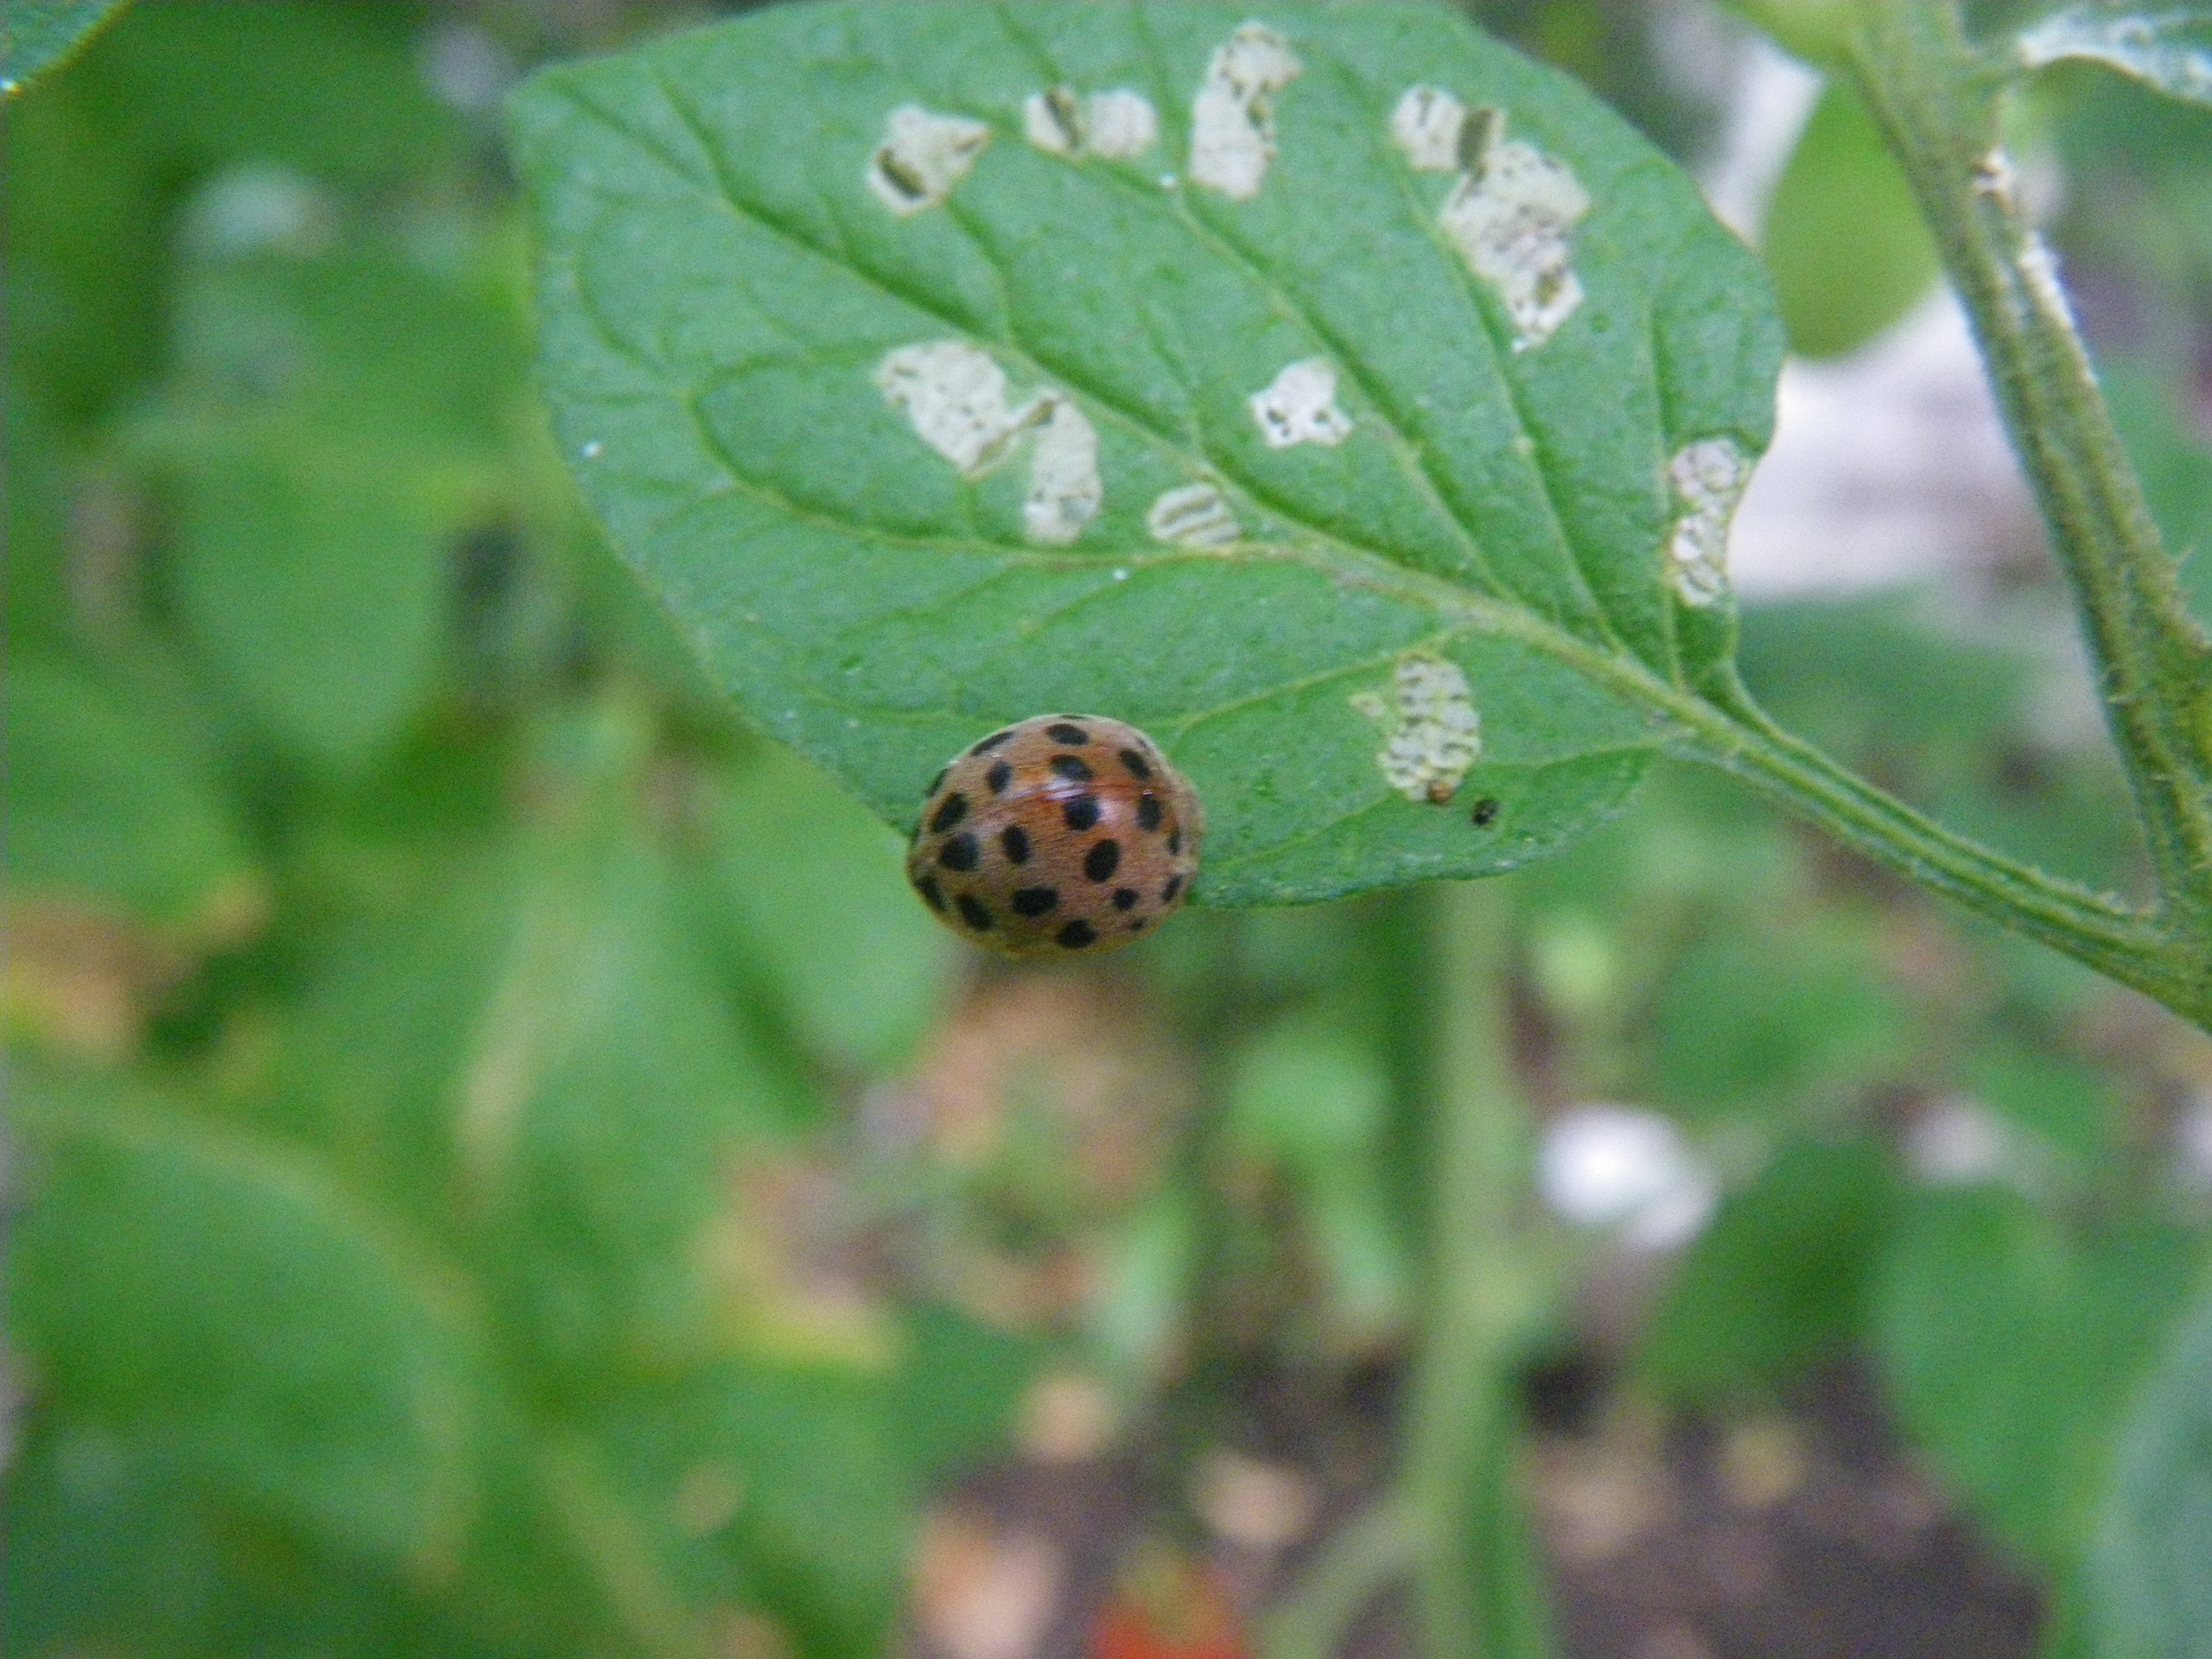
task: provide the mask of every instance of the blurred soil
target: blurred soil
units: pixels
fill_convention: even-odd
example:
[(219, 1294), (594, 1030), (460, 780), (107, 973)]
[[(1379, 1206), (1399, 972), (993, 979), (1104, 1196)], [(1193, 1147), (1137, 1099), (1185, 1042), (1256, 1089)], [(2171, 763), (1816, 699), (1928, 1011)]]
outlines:
[[(1809, 1382), (1768, 1415), (1729, 1421), (1662, 1420), (1655, 1410), (1624, 1402), (1584, 1368), (1568, 1363), (1530, 1380), (1528, 1405), (1537, 1428), (1532, 1471), (1565, 1656), (1587, 1659), (2027, 1659), (2039, 1618), (2035, 1594), (1951, 1508), (1903, 1452), (1862, 1371), (1840, 1366)], [(1246, 1626), (1379, 1484), (1388, 1455), (1391, 1382), (1378, 1373), (1329, 1389), (1307, 1378), (1247, 1379), (1221, 1422), (1223, 1445), (1174, 1461), (1158, 1434), (1115, 1437), (1103, 1398), (1086, 1407), (1080, 1382), (1056, 1378), (1032, 1404), (1024, 1455), (963, 1478), (939, 1501), (917, 1564), (908, 1659), (1109, 1659), (1109, 1607), (1127, 1601), (1133, 1563), (1175, 1538), (1197, 1574), (1224, 1588)], [(1404, 1596), (1385, 1590), (1356, 1622), (1345, 1653), (1355, 1659), (1409, 1659), (1419, 1651)], [(1256, 1651), (1243, 1644), (1118, 1646), (1120, 1653), (1233, 1655)]]

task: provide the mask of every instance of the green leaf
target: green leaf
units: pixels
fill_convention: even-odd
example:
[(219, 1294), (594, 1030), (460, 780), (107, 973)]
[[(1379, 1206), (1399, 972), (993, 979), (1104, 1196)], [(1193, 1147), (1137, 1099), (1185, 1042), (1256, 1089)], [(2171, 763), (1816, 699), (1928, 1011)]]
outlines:
[(471, 1208), (471, 1236), (517, 1337), (549, 1372), (587, 1374), (726, 1347), (732, 1334), (701, 1261), (703, 1237), (733, 1194), (735, 1162), (787, 1146), (811, 1114), (807, 1091), (730, 992), (696, 918), (696, 887), (645, 822), (648, 734), (635, 710), (616, 702), (578, 712), (545, 732), (528, 782), (549, 817), (520, 848), (439, 869), (434, 889), (343, 931), (316, 954), (285, 1098), (306, 1133), (361, 1141), (363, 1170), (424, 1222), (437, 1227), (459, 1194)]
[(291, 750), (333, 768), (356, 764), (389, 742), (427, 697), (443, 659), (450, 621), (453, 557), (465, 532), (510, 509), (503, 431), (523, 386), (520, 349), (507, 317), (471, 283), (434, 276), (393, 250), (371, 245), (309, 258), (283, 241), (331, 210), (302, 179), (258, 171), (218, 179), (201, 202), (207, 252), (189, 268), (181, 297), (180, 370), (169, 397), (138, 429), (139, 449), (173, 480), (179, 500), (177, 592), (183, 617), (222, 677), (269, 732)]
[[(601, 1431), (633, 1489), (634, 1510), (693, 1535), (663, 1541), (667, 1558), (700, 1599), (738, 1595), (763, 1607), (788, 1627), (805, 1659), (836, 1659), (880, 1651), (896, 1604), (918, 1488), (896, 1437), (892, 1392), (884, 1377), (839, 1368), (805, 1370), (727, 1364), (694, 1371), (680, 1386), (637, 1391), (614, 1404)], [(726, 1494), (722, 1514), (696, 1515), (702, 1487)]]
[(0, 1565), (0, 1610), (12, 1652), (43, 1656), (72, 1653), (160, 1654), (200, 1659), (244, 1651), (310, 1653), (347, 1659), (517, 1659), (514, 1646), (481, 1642), (465, 1621), (471, 1612), (404, 1566), (377, 1568), (353, 1552), (315, 1548), (209, 1499), (203, 1476), (141, 1443), (47, 1411), (34, 1417), (8, 1472), (9, 1550)]
[(2017, 35), (2014, 48), (2020, 65), (2031, 71), (2069, 60), (2100, 64), (2173, 98), (2212, 106), (2212, 10), (2200, 5), (2148, 12), (2130, 5), (2083, 4), (2066, 8), (2035, 22)]
[(1880, 1150), (1866, 1141), (1832, 1145), (1799, 1140), (1785, 1147), (1754, 1182), (1725, 1199), (1713, 1223), (1692, 1248), (1646, 1336), (1642, 1364), (1661, 1387), (1680, 1395), (1705, 1397), (1785, 1384), (1807, 1366), (1859, 1340), (1867, 1324), (1867, 1287), (1883, 1232), (1898, 1199), (1896, 1183)]
[(1653, 1036), (1656, 1091), (1664, 1104), (1691, 1117), (1708, 1117), (1755, 1109), (1803, 1109), (1818, 1095), (1893, 1072), (1905, 1039), (1905, 1011), (1886, 987), (1865, 940), (1841, 927), (1784, 929), (1768, 924), (1716, 932), (1695, 942), (1674, 965), (1659, 995)]
[(910, 1310), (891, 1398), (899, 1455), (905, 1467), (924, 1483), (953, 1478), (965, 1468), (1005, 1452), (1022, 1399), (1051, 1351), (1045, 1340), (983, 1322), (943, 1304), (924, 1303)]
[(2182, 407), (2182, 387), (2147, 362), (2124, 358), (2100, 365), (2100, 376), (2114, 419), (2142, 482), (2147, 501), (2171, 552), (2179, 563), (2183, 592), (2199, 619), (2212, 626), (2212, 445)]
[(1776, 286), (1790, 342), (1796, 352), (1815, 358), (1843, 356), (1866, 343), (1901, 317), (1933, 288), (1941, 271), (1940, 258), (1909, 185), (1864, 103), (1846, 83), (1838, 81), (1825, 89), (1778, 184), (1761, 237), (1760, 250)]
[(2014, 1193), (1986, 1188), (1923, 1193), (1908, 1207), (1880, 1269), (1875, 1300), (1877, 1354), (1905, 1425), (2003, 1540), (2063, 1580), (2075, 1570), (2081, 1542), (2109, 1475), (2130, 1401), (2157, 1357), (2202, 1261), (2202, 1244), (2180, 1228), (2124, 1218), (2080, 1237), (2069, 1236)]
[(55, 652), (17, 647), (2, 667), (9, 736), (4, 815), (9, 888), (17, 896), (69, 899), (157, 924), (181, 925), (211, 919), (246, 900), (254, 869), (214, 765), (191, 720)]
[(2026, 1130), (2082, 1171), (2101, 1169), (2111, 1156), (2119, 1114), (2111, 1079), (2095, 1068), (2040, 1046), (2000, 1036), (1987, 1040), (1964, 1060), (1962, 1082), (2012, 1126)]
[(0, 6), (0, 100), (11, 99), (82, 47), (97, 30), (113, 20), (129, 0), (6, 0)]
[(46, 1163), (11, 1259), (9, 1280), (11, 1325), (54, 1405), (181, 1462), (217, 1489), (337, 1546), (394, 1561), (454, 1541), (471, 1497), (471, 1441), (477, 1384), (469, 1349), (435, 1281), (373, 1214), (363, 1212), (310, 1164), (272, 1157), (256, 1145), (193, 1127), (172, 1103), (106, 1100), (82, 1087), (32, 1084), (38, 1095), (24, 1115), (40, 1131)]
[(1278, 1164), (1297, 1197), (1300, 1217), (1336, 1311), (1347, 1328), (1366, 1334), (1388, 1327), (1406, 1313), (1413, 1288), (1408, 1240), (1389, 1199), (1382, 1162), (1390, 1109), (1390, 1081), (1382, 1056), (1370, 1045), (1310, 1023), (1285, 1022), (1261, 1034), (1237, 1056), (1230, 1087), (1226, 1123), (1232, 1144), (1246, 1154)]
[(2089, 1581), (2098, 1654), (2124, 1659), (2200, 1659), (2212, 1642), (2212, 1577), (2203, 1569), (2212, 1554), (2212, 1297), (2200, 1297), (2189, 1316), (2176, 1325), (2174, 1339), (2130, 1413), (2119, 1442), (2112, 1486), (2090, 1549)]
[[(1129, 718), (1164, 742), (1208, 803), (1207, 898), (1225, 904), (1303, 901), (1413, 878), (1505, 870), (1563, 845), (1616, 809), (1662, 733), (1649, 710), (1726, 661), (1734, 623), (1716, 568), (1669, 559), (1670, 537), (1715, 542), (1735, 483), (1768, 438), (1779, 341), (1756, 262), (1709, 216), (1687, 180), (1592, 98), (1434, 8), (1334, 8), (1288, 0), (1254, 22), (1245, 7), (794, 5), (538, 76), (513, 102), (515, 143), (538, 210), (544, 374), (562, 447), (617, 544), (749, 714), (903, 824), (945, 758), (1002, 721), (1060, 707)], [(1425, 798), (1450, 792), (1452, 682), (1463, 674), (1480, 721), (1481, 753), (1448, 811)], [(1467, 253), (1443, 227), (1448, 198), (1528, 234)], [(989, 139), (936, 206), (929, 136)], [(1222, 158), (1262, 155), (1240, 95), (1271, 103), (1276, 153), (1253, 189)], [(1385, 745), (1410, 714), (1437, 766), (1386, 774)], [(974, 427), (935, 400), (972, 375)], [(1191, 142), (1199, 107), (1243, 149)], [(1252, 401), (1270, 395), (1306, 413), (1265, 426)], [(1393, 112), (1425, 113), (1411, 149), (1393, 142)], [(1100, 505), (1089, 519), (1086, 434), (1095, 437)], [(1501, 809), (1479, 827), (1465, 805), (1486, 797)]]
[(852, 1070), (878, 1072), (898, 1066), (927, 1027), (946, 994), (956, 944), (910, 897), (896, 838), (817, 770), (778, 745), (760, 744), (735, 773), (710, 784), (711, 846), (709, 889), (716, 915), (730, 919), (743, 952), (772, 980), (791, 1022), (816, 1052)]

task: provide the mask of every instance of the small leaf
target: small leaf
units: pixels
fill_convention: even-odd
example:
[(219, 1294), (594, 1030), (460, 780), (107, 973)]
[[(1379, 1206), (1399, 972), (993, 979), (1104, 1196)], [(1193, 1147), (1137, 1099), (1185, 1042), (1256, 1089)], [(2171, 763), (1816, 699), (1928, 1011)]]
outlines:
[(2014, 1194), (1983, 1188), (1918, 1194), (1893, 1235), (1875, 1287), (1876, 1351), (1904, 1424), (2002, 1540), (2051, 1573), (2067, 1575), (2110, 1470), (2130, 1400), (2155, 1360), (2203, 1257), (2200, 1245), (2182, 1229), (2144, 1221), (2114, 1221), (2084, 1237), (2070, 1237)]
[(1779, 341), (1760, 272), (1670, 164), (1588, 94), (1436, 9), (1340, 9), (1289, 0), (1272, 8), (793, 5), (538, 76), (513, 102), (516, 143), (538, 210), (545, 378), (563, 448), (618, 546), (748, 713), (902, 824), (945, 759), (998, 724), (1060, 707), (1127, 718), (1164, 743), (1208, 804), (1206, 897), (1230, 904), (1302, 901), (1431, 876), (1493, 873), (1554, 850), (1615, 811), (1663, 733), (1648, 704), (1719, 671), (1734, 635), (1719, 553), (1729, 510), (1769, 433)]
[(2202, 1297), (2176, 1328), (2172, 1342), (2130, 1413), (2119, 1443), (2112, 1492), (2090, 1549), (2089, 1583), (2099, 1653), (2134, 1656), (2137, 1659), (2197, 1659), (2212, 1629), (2212, 1577), (2203, 1567), (2212, 1557), (2212, 1297)]
[(1792, 350), (1815, 358), (1843, 356), (1863, 345), (1899, 319), (1934, 287), (1941, 270), (1940, 257), (1906, 179), (1860, 97), (1846, 84), (1837, 81), (1824, 91), (1779, 179), (1761, 237), (1761, 252), (1775, 282)]
[(2069, 60), (2101, 64), (2172, 97), (2212, 106), (2212, 10), (2200, 5), (2153, 12), (2118, 5), (2084, 4), (2062, 9), (2022, 30), (2014, 43), (2018, 62), (2029, 71)]
[(82, 1087), (39, 1084), (33, 1121), (59, 1131), (40, 1138), (51, 1159), (15, 1249), (9, 1280), (12, 1328), (39, 1370), (44, 1395), (58, 1407), (176, 1460), (229, 1498), (336, 1545), (394, 1562), (454, 1540), (472, 1489), (471, 1442), (477, 1384), (466, 1346), (439, 1306), (440, 1291), (383, 1228), (315, 1167), (193, 1127), (173, 1104), (110, 1101)]
[(955, 944), (909, 896), (896, 838), (826, 778), (780, 746), (763, 744), (733, 775), (709, 783), (711, 839), (707, 878), (711, 915), (730, 919), (744, 956), (772, 981), (783, 1008), (804, 1039), (821, 1054), (854, 1071), (883, 1071), (902, 1063), (945, 998)]
[(9, 653), (3, 674), (10, 742), (4, 820), (9, 857), (8, 885), (14, 896), (72, 900), (155, 924), (176, 926), (212, 920), (216, 910), (236, 909), (255, 879), (242, 833), (220, 787), (216, 765), (189, 720), (55, 652), (18, 647)]
[(1897, 1202), (1896, 1185), (1879, 1150), (1863, 1142), (1838, 1145), (1799, 1141), (1784, 1149), (1754, 1183), (1725, 1199), (1711, 1228), (1692, 1246), (1645, 1340), (1644, 1362), (1660, 1386), (1682, 1395), (1708, 1397), (1784, 1385), (1809, 1364), (1858, 1340), (1867, 1325), (1867, 1286), (1884, 1228)]
[(0, 100), (11, 99), (79, 50), (97, 30), (114, 20), (130, 0), (7, 0), (0, 9)]
[(322, 191), (296, 174), (253, 168), (218, 178), (194, 204), (199, 255), (186, 266), (179, 301), (179, 374), (137, 433), (139, 451), (173, 483), (179, 501), (176, 586), (179, 611), (228, 687), (283, 747), (332, 769), (356, 765), (389, 742), (429, 694), (447, 642), (454, 553), (465, 533), (508, 507), (502, 426), (522, 384), (520, 345), (507, 317), (470, 283), (428, 274), (395, 249), (375, 244), (325, 249), (336, 210)]

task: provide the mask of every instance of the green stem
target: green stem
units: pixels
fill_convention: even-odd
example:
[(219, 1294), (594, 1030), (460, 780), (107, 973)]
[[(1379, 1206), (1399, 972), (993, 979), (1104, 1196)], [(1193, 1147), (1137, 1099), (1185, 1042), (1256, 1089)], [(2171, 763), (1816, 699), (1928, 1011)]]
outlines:
[(1264, 1631), (1266, 1659), (1331, 1659), (1356, 1615), (1388, 1583), (1409, 1578), (1430, 1659), (1547, 1659), (1554, 1651), (1546, 1589), (1522, 1507), (1520, 1431), (1514, 1404), (1513, 1367), (1536, 1295), (1515, 1224), (1524, 1180), (1526, 1122), (1506, 1041), (1506, 909), (1504, 892), (1491, 882), (1465, 882), (1436, 890), (1429, 1005), (1437, 1039), (1428, 1096), (1427, 1195), (1428, 1318), (1413, 1366), (1399, 1468), (1391, 1489), (1329, 1541)]
[(1778, 727), (1742, 695), (1727, 709), (1686, 696), (1668, 708), (1690, 732), (1684, 756), (1730, 770), (1808, 817), (1867, 858), (2077, 959), (2212, 1029), (2212, 980), (2205, 969), (2203, 941), (2181, 937), (2162, 921), (2001, 854), (1953, 833), (1846, 769), (1816, 748)]
[(1441, 890), (1438, 901), (1437, 1048), (1429, 1226), (1430, 1316), (1411, 1385), (1400, 1494), (1415, 1547), (1415, 1589), (1426, 1650), (1435, 1659), (1516, 1659), (1547, 1650), (1540, 1632), (1531, 1642), (1522, 1611), (1532, 1601), (1521, 1553), (1496, 1547), (1521, 1530), (1509, 1517), (1520, 1499), (1511, 1368), (1530, 1297), (1515, 1224), (1522, 1185), (1526, 1127), (1506, 1042), (1504, 894), (1489, 883), (1462, 883)]
[(1979, 341), (2002, 410), (2071, 585), (2112, 729), (2126, 768), (2161, 893), (2166, 933), (2188, 948), (2201, 981), (2212, 969), (2212, 647), (2182, 600), (2174, 562), (2163, 548), (2043, 244), (2020, 207), (1997, 133), (1998, 82), (1966, 39), (1954, 3), (1883, 3), (1862, 6), (1850, 56), (1855, 80), (1910, 177)]

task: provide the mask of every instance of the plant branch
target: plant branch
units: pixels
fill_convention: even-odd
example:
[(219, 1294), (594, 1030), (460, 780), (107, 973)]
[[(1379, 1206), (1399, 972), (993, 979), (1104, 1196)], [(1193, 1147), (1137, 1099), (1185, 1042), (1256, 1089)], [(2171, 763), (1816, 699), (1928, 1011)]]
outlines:
[(1399, 1492), (1414, 1544), (1414, 1583), (1426, 1650), (1437, 1659), (1522, 1659), (1549, 1651), (1541, 1631), (1528, 1631), (1525, 1558), (1495, 1547), (1522, 1531), (1505, 1518), (1519, 1502), (1518, 1435), (1511, 1387), (1512, 1359), (1532, 1299), (1515, 1223), (1524, 1179), (1525, 1121), (1506, 1043), (1504, 894), (1487, 883), (1462, 883), (1440, 890), (1437, 908), (1437, 1043), (1430, 1165), (1430, 1316), (1412, 1381)]
[(1968, 41), (1953, 0), (1861, 5), (1848, 56), (1854, 79), (1910, 177), (1979, 341), (2002, 410), (2072, 586), (2112, 731), (2124, 762), (2161, 895), (2160, 921), (2166, 935), (2190, 957), (2199, 989), (2198, 1018), (2212, 966), (2212, 645), (2192, 618), (2104, 400), (2045, 246), (2021, 210), (1997, 134), (1998, 81)]
[(1740, 690), (1725, 708), (1690, 697), (1670, 702), (1668, 710), (1689, 729), (1684, 757), (1724, 768), (1814, 821), (1863, 856), (2081, 961), (2212, 1030), (2212, 985), (2201, 965), (2202, 947), (2175, 935), (2160, 920), (1998, 854), (1952, 832), (1841, 766), (1813, 745), (1777, 726)]

